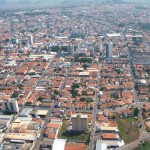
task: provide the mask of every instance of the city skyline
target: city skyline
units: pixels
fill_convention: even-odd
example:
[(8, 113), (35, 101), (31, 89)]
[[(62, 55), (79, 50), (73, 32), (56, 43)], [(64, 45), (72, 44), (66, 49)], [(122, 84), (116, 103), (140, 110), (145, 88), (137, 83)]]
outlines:
[[(101, 3), (95, 1), (95, 3), (83, 3), (75, 7), (63, 3), (64, 7), (46, 7), (39, 2), (38, 5), (43, 8), (38, 8), (36, 4), (34, 8), (30, 7), (23, 9), (18, 5), (18, 9), (14, 4), (15, 11), (3, 10), (0, 14), (0, 149), (5, 150), (48, 150), (132, 150), (148, 150), (150, 146), (150, 41), (150, 6), (138, 3), (125, 3), (119, 0), (116, 1), (108, 0)], [(25, 6), (30, 6), (30, 2)]]

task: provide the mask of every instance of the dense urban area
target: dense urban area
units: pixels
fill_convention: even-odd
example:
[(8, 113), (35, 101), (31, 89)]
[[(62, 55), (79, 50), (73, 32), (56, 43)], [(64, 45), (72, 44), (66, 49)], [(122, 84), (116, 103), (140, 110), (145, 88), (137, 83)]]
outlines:
[(13, 11), (2, 12), (0, 16), (0, 150), (150, 150), (150, 14), (150, 8), (148, 5), (128, 4), (102, 4), (100, 5), (41, 9)]

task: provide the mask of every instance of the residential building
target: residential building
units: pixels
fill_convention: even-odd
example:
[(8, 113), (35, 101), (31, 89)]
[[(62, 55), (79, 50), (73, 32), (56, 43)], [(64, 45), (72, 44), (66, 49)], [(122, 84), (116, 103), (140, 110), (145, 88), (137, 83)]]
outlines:
[(106, 58), (111, 58), (113, 55), (113, 44), (114, 43), (110, 42), (106, 44)]
[(88, 115), (80, 114), (81, 113), (77, 114), (74, 114), (71, 116), (72, 128), (73, 131), (86, 131), (88, 127)]
[(18, 104), (17, 100), (11, 99), (7, 100), (9, 101), (3, 100), (2, 103), (2, 108), (4, 112), (6, 112), (17, 113), (19, 110)]

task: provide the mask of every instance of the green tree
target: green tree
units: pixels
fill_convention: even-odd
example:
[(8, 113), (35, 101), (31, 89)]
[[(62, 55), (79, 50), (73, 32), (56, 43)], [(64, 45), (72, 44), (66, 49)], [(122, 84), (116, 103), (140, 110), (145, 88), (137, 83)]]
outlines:
[(79, 83), (75, 83), (72, 85), (72, 89), (75, 88), (79, 88), (80, 86), (80, 84)]
[(58, 95), (59, 93), (60, 92), (56, 90), (55, 89), (54, 94)]
[(80, 100), (82, 102), (86, 101), (86, 98), (85, 97), (81, 97)]
[(114, 70), (118, 73), (116, 74), (121, 74), (122, 73), (120, 69), (116, 69)]
[(67, 50), (68, 52), (68, 47), (66, 46), (62, 46), (61, 49), (66, 52)]
[(27, 43), (27, 41), (25, 40), (24, 41), (23, 39), (22, 44), (24, 47)]
[(19, 94), (18, 92), (14, 92), (11, 96), (11, 98), (17, 98)]
[(89, 97), (86, 99), (87, 104), (88, 103), (93, 102), (93, 99)]
[(57, 95), (56, 94), (52, 94), (51, 97), (51, 99), (56, 99), (57, 97)]
[(82, 102), (87, 102), (88, 103), (93, 102), (93, 99), (89, 97), (81, 97), (80, 100)]
[(134, 85), (135, 90), (138, 90), (138, 83), (135, 83), (135, 87)]
[(87, 95), (87, 92), (86, 91), (82, 91), (82, 95)]
[(91, 58), (81, 57), (81, 59), (80, 57), (78, 61), (81, 63), (92, 63), (92, 59)]
[(137, 117), (139, 113), (139, 110), (136, 106), (134, 109), (134, 116), (136, 116)]
[(83, 67), (84, 69), (88, 69), (86, 68), (89, 67), (87, 64), (83, 64), (82, 68)]
[(38, 101), (43, 102), (41, 101), (45, 98), (42, 97), (40, 97), (39, 96)]
[(79, 95), (78, 94), (77, 90), (73, 89), (69, 92), (73, 95), (71, 96), (75, 98), (75, 97)]
[(84, 53), (79, 53), (78, 56), (81, 57), (85, 57), (87, 55)]
[(56, 52), (57, 52), (61, 49), (60, 48), (59, 46), (53, 46), (52, 48), (51, 46), (51, 51)]
[(32, 102), (26, 102), (25, 105), (28, 106), (32, 105)]

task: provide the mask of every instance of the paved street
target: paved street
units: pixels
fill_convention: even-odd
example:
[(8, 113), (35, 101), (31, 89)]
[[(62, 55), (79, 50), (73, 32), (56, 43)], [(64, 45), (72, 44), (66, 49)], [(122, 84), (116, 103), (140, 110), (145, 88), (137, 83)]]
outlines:
[[(134, 97), (135, 103), (135, 107), (138, 107), (140, 111), (138, 116), (138, 120), (141, 125), (142, 125), (140, 129), (139, 127), (140, 136), (139, 139), (129, 144), (119, 148), (117, 149), (122, 150), (131, 150), (137, 148), (135, 147), (139, 147), (137, 146), (145, 141), (150, 140), (150, 134), (145, 130), (144, 119), (143, 121), (142, 111), (141, 109), (143, 105), (144, 104), (140, 102), (137, 92), (133, 86)], [(127, 55), (128, 53), (128, 58), (130, 69), (130, 73), (131, 73), (134, 85), (135, 87), (136, 80), (133, 73), (132, 68), (131, 60), (132, 60), (131, 56), (130, 55), (129, 49), (128, 48)]]
[[(35, 144), (34, 149), (36, 149), (34, 150), (39, 149), (40, 144), (39, 146), (40, 141), (43, 139), (43, 134), (46, 128), (46, 126), (50, 120), (51, 119), (52, 111), (55, 105), (55, 103), (53, 100), (52, 106), (49, 110), (49, 111), (45, 119), (44, 120), (44, 127), (43, 125), (41, 131), (40, 136), (37, 140), (36, 142), (35, 140)], [(63, 89), (64, 85), (65, 82), (70, 70), (70, 66), (67, 70), (67, 73), (65, 74), (67, 74), (64, 78), (62, 82), (60, 87), (60, 91)]]
[(99, 101), (98, 94), (100, 87), (100, 76), (101, 74), (100, 73), (102, 68), (102, 64), (100, 64), (99, 67), (99, 69), (97, 77), (98, 81), (97, 79), (97, 91), (95, 91), (95, 100), (94, 107), (92, 113), (92, 118), (91, 133), (89, 146), (89, 150), (94, 150), (95, 144), (95, 136), (96, 122), (97, 109), (98, 101)]
[(37, 150), (38, 150), (40, 145), (39, 145), (41, 140), (43, 139), (43, 134), (46, 128), (46, 126), (50, 120), (51, 119), (52, 111), (54, 107), (55, 103), (54, 105), (54, 101), (52, 105), (52, 106), (49, 110), (47, 115), (44, 120), (44, 124), (41, 129), (40, 136), (34, 143), (35, 143), (34, 148), (32, 149)]
[(137, 92), (134, 87), (135, 87), (136, 81), (135, 77), (134, 76), (132, 68), (131, 61), (132, 60), (130, 55), (129, 48), (128, 51), (128, 57), (130, 69), (130, 73), (131, 73), (134, 85), (133, 90), (134, 94), (135, 106), (136, 107), (140, 110), (138, 117), (138, 119), (140, 123), (142, 126), (139, 130), (140, 131), (140, 135), (143, 135), (141, 134), (146, 133), (144, 122), (142, 114), (142, 110), (141, 109), (143, 104), (141, 103), (140, 102)]

